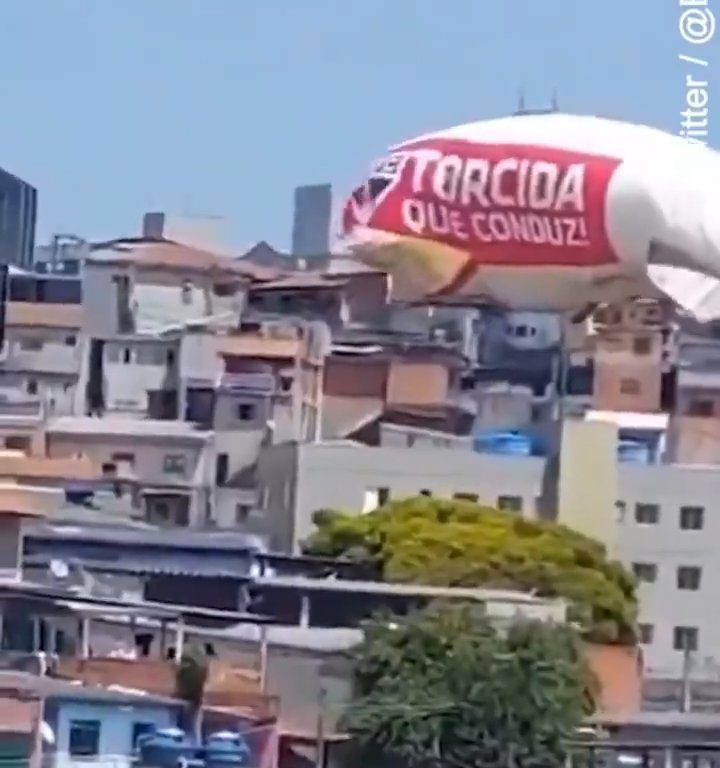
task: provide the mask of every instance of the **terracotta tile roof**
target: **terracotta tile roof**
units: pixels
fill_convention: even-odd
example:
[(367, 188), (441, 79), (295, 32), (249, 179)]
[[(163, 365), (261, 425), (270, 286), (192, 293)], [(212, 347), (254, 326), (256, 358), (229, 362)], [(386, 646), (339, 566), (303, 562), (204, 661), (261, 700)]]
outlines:
[(279, 359), (294, 359), (300, 351), (301, 345), (300, 340), (291, 338), (279, 338), (263, 336), (252, 334), (240, 334), (236, 335), (216, 336), (216, 349), (219, 354), (224, 356), (270, 358)]
[(329, 276), (318, 273), (308, 273), (299, 272), (283, 275), (275, 280), (259, 283), (252, 288), (252, 292), (261, 292), (277, 290), (292, 290), (334, 288), (342, 287), (348, 284), (348, 278), (341, 276)]
[(26, 302), (9, 302), (6, 306), (6, 325), (10, 327), (17, 326), (43, 327), (76, 329), (82, 326), (82, 305)]
[(640, 649), (636, 647), (605, 645), (587, 645), (587, 658), (601, 686), (599, 706), (600, 712), (611, 715), (630, 714), (640, 711), (642, 703), (642, 655)]
[(220, 255), (201, 249), (184, 245), (170, 240), (152, 240), (140, 238), (129, 238), (97, 243), (92, 246), (92, 261), (110, 264), (129, 264), (150, 269), (156, 268), (199, 273), (214, 273), (225, 277), (232, 276), (249, 279), (271, 279), (277, 276), (277, 272), (242, 260)]

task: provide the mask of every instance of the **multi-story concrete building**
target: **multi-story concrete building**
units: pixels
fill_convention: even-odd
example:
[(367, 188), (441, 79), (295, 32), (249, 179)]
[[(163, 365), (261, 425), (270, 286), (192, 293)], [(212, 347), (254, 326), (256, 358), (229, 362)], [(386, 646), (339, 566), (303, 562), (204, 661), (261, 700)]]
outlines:
[(137, 477), (144, 517), (148, 522), (161, 525), (200, 526), (211, 523), (214, 516), (214, 501), (216, 452), (213, 432), (197, 430), (192, 424), (180, 421), (161, 421), (145, 419), (74, 417), (60, 417), (48, 421), (44, 428), (48, 457), (55, 459), (85, 455), (102, 468), (103, 475), (109, 479), (129, 474)]
[(83, 344), (80, 332), (82, 311), (79, 305), (73, 304), (10, 302), (6, 306), (6, 338), (0, 361), (0, 392), (6, 399), (15, 400), (19, 398), (38, 399), (46, 413), (61, 415), (72, 413), (80, 370)]
[(715, 468), (662, 463), (642, 465), (618, 462), (618, 426), (609, 416), (592, 421), (574, 421), (564, 424), (562, 446), (558, 460), (535, 456), (502, 456), (473, 453), (466, 442), (441, 447), (368, 447), (345, 441), (305, 445), (278, 445), (264, 452), (259, 468), (260, 497), (272, 547), (295, 552), (313, 529), (312, 516), (318, 510), (331, 508), (364, 513), (393, 498), (422, 494), (472, 499), (531, 517), (554, 518), (603, 541), (611, 553), (635, 571), (640, 581), (640, 625), (648, 674), (662, 678), (681, 674), (684, 648), (693, 650), (695, 676), (720, 678), (720, 621), (709, 608), (720, 595), (716, 550), (720, 535), (713, 517), (720, 491), (720, 473)]

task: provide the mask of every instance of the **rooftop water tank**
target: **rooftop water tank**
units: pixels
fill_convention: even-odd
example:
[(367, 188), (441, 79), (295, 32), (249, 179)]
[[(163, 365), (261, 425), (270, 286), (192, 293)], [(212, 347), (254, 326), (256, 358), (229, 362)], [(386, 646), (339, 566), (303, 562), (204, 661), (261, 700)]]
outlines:
[(241, 733), (229, 731), (221, 731), (212, 734), (206, 739), (204, 752), (206, 768), (229, 768), (233, 766), (244, 766), (250, 763), (250, 750), (245, 739)]
[(197, 749), (185, 732), (178, 728), (160, 729), (154, 733), (140, 738), (138, 744), (139, 757), (137, 765), (155, 768), (177, 768), (181, 761), (191, 762), (197, 758)]
[(532, 456), (532, 441), (529, 436), (517, 431), (493, 431), (485, 433), (475, 434), (473, 442), (474, 452), (510, 456)]

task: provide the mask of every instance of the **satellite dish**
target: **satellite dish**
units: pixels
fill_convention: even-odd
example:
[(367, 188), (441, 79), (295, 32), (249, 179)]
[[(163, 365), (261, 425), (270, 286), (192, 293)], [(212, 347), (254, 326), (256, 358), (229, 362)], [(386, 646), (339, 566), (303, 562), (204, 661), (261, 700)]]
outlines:
[(56, 579), (63, 580), (68, 578), (69, 574), (69, 567), (65, 561), (57, 559), (53, 559), (50, 561), (49, 568), (51, 573)]

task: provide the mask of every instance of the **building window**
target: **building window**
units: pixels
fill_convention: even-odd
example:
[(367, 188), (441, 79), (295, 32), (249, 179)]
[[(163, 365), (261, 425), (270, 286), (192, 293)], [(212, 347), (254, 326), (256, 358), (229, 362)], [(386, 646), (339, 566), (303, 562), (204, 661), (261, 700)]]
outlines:
[(657, 565), (653, 563), (643, 563), (637, 562), (632, 564), (633, 571), (639, 582), (652, 583), (656, 581), (657, 577)]
[(640, 394), (640, 384), (638, 380), (633, 378), (624, 378), (620, 380), (620, 393), (623, 395), (634, 396)]
[(250, 421), (254, 419), (255, 413), (255, 406), (251, 404), (242, 403), (237, 406), (237, 416), (240, 421)]
[(76, 344), (76, 336), (74, 335), (69, 335), (65, 337), (64, 341), (65, 345), (70, 346), (75, 346)]
[(137, 750), (139, 739), (143, 736), (154, 733), (155, 729), (154, 725), (152, 723), (142, 722), (133, 722), (131, 741), (131, 750)]
[(186, 459), (184, 455), (180, 454), (168, 454), (164, 456), (163, 467), (163, 471), (167, 474), (172, 474), (184, 476), (186, 469)]
[(453, 498), (457, 500), (466, 501), (470, 502), (477, 503), (479, 498), (478, 494), (468, 493), (453, 493)]
[(99, 755), (100, 730), (101, 724), (99, 720), (71, 720), (70, 724), (69, 741), (69, 752), (71, 756), (82, 757), (93, 757)]
[(615, 504), (615, 508), (617, 513), (617, 521), (620, 523), (624, 523), (627, 510), (626, 502), (622, 500), (618, 500)]
[(677, 568), (677, 589), (684, 590), (696, 591), (700, 589), (701, 579), (701, 568), (696, 566), (681, 566)]
[(680, 508), (680, 528), (683, 530), (702, 530), (704, 525), (704, 508), (700, 506), (684, 506)]
[(523, 502), (522, 497), (505, 495), (503, 496), (499, 496), (497, 500), (497, 508), (502, 511), (506, 511), (514, 513), (518, 513), (522, 512), (523, 506)]
[(26, 385), (27, 393), (31, 395), (38, 395), (38, 383), (36, 379), (32, 378), (28, 379)]
[(183, 282), (181, 290), (182, 303), (185, 305), (189, 305), (192, 304), (192, 294), (193, 286), (191, 282), (187, 280)]
[(640, 623), (638, 626), (638, 634), (639, 642), (644, 645), (649, 645), (653, 643), (654, 635), (654, 625), (646, 623)]
[(693, 417), (708, 418), (714, 416), (714, 403), (712, 400), (702, 399), (694, 399), (689, 402), (686, 411), (686, 415)]
[(679, 626), (675, 626), (673, 636), (673, 645), (675, 650), (680, 650), (697, 651), (698, 647), (698, 641), (699, 631), (697, 627)]
[(135, 461), (135, 455), (131, 453), (123, 452), (116, 452), (111, 455), (112, 462), (117, 463), (127, 463), (134, 467)]
[(652, 347), (652, 341), (650, 337), (644, 336), (640, 337), (633, 338), (633, 351), (635, 355), (646, 355), (650, 354)]
[(131, 349), (127, 347), (124, 347), (122, 353), (122, 359), (124, 364), (130, 364), (132, 355), (131, 353)]
[(223, 486), (227, 482), (228, 476), (228, 454), (222, 453), (217, 455), (216, 470), (216, 485)]
[(658, 504), (646, 503), (637, 503), (635, 506), (635, 519), (638, 524), (647, 525), (656, 525), (659, 521), (660, 508)]
[(38, 338), (32, 337), (28, 337), (20, 339), (20, 348), (25, 351), (42, 351), (44, 344), (43, 340)]
[(250, 515), (252, 509), (250, 505), (238, 503), (235, 508), (235, 521), (237, 525), (241, 525), (247, 522)]

